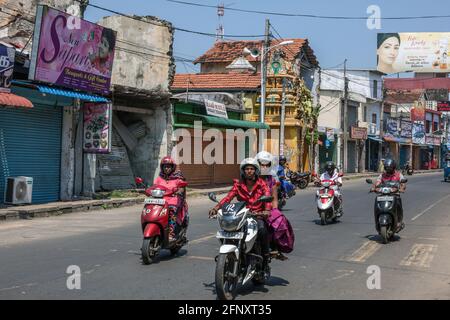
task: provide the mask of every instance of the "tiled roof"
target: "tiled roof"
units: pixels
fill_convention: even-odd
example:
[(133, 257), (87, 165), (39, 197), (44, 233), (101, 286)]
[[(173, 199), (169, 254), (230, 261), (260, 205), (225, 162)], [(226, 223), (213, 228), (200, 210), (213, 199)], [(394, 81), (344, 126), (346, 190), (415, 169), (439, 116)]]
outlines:
[(29, 108), (33, 108), (33, 105), (30, 100), (27, 99), (21, 96), (16, 95), (11, 93), (1, 92), (0, 93), (0, 105), (2, 106), (17, 107)]
[[(260, 52), (264, 41), (260, 40), (247, 40), (243, 41), (219, 41), (215, 43), (213, 47), (204, 54), (196, 59), (193, 63), (218, 62), (231, 62), (243, 54), (244, 48), (252, 49), (256, 47)], [(307, 39), (295, 39), (272, 40), (269, 46), (274, 46), (283, 41), (292, 40), (292, 44), (285, 45), (277, 47), (285, 53), (288, 60), (292, 60), (300, 53), (302, 48), (303, 48), (310, 62), (314, 65), (319, 65), (313, 51), (310, 47)], [(251, 55), (245, 56), (250, 62), (255, 61), (259, 61), (259, 57), (253, 58)]]
[(426, 89), (450, 89), (450, 78), (429, 78), (425, 79), (415, 78), (400, 79), (396, 78), (391, 79), (389, 78), (384, 79), (385, 88), (393, 90), (403, 90)]
[(189, 81), (189, 89), (192, 90), (198, 89), (202, 90), (207, 89), (240, 89), (255, 90), (260, 87), (261, 78), (259, 73), (256, 74), (252, 73), (206, 73), (204, 74), (176, 74), (172, 85), (171, 89), (175, 91), (186, 90)]

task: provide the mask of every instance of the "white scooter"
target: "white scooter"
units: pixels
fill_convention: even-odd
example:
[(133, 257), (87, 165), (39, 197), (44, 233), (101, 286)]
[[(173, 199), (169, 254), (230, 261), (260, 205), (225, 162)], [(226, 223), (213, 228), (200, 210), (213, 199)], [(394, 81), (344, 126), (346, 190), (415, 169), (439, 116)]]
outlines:
[[(246, 284), (250, 280), (257, 285), (262, 285), (265, 281), (264, 271), (262, 267), (263, 257), (261, 253), (261, 246), (258, 240), (258, 229), (256, 219), (252, 213), (246, 206), (246, 202), (239, 202), (235, 203), (226, 203), (223, 207), (218, 210), (217, 217), (220, 229), (217, 233), (216, 237), (221, 243), (219, 254), (216, 258), (215, 285), (217, 295), (220, 300), (230, 300), (234, 299), (237, 293), (238, 286)], [(272, 197), (262, 196), (257, 202), (272, 202)], [(208, 193), (211, 201), (218, 202), (214, 193)]]
[(338, 187), (334, 180), (324, 180), (316, 183), (320, 187), (316, 194), (317, 209), (321, 221), (321, 225), (326, 225), (330, 219), (335, 223), (341, 215), (338, 215), (341, 209), (341, 202), (337, 197), (335, 192)]

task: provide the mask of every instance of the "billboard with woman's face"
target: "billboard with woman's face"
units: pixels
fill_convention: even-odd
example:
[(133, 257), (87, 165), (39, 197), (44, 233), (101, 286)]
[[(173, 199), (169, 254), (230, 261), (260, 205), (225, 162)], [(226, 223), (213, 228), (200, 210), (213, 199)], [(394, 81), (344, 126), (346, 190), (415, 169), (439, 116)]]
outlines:
[(377, 40), (377, 70), (386, 74), (413, 71), (411, 72), (426, 73), (450, 72), (450, 59), (448, 55), (450, 51), (450, 32), (445, 33), (379, 33)]

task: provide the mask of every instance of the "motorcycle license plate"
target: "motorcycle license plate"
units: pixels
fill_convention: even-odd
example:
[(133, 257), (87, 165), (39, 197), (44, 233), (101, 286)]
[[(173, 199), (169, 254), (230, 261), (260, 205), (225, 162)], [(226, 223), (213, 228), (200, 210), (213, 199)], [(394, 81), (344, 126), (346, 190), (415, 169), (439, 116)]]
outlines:
[(244, 237), (244, 233), (242, 232), (232, 232), (218, 231), (216, 235), (216, 238), (236, 239), (241, 239)]
[(149, 204), (164, 205), (166, 200), (162, 199), (146, 198), (144, 201), (144, 204)]
[(377, 198), (377, 201), (393, 201), (394, 199), (394, 197), (392, 196), (381, 196)]

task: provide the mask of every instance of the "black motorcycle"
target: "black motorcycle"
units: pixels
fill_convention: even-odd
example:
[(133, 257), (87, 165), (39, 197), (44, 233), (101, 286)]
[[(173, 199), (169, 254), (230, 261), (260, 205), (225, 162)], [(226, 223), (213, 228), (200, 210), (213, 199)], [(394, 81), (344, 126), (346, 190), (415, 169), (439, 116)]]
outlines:
[(301, 189), (305, 189), (308, 185), (311, 180), (311, 173), (309, 172), (303, 172), (305, 173), (291, 171), (289, 169), (286, 175), (290, 180), (292, 184)]
[(404, 175), (408, 174), (406, 175), (413, 175), (414, 171), (412, 167), (408, 164), (408, 163), (404, 165), (402, 169), (402, 174)]
[[(386, 182), (379, 186), (374, 190), (369, 191), (378, 193), (375, 200), (374, 213), (377, 233), (381, 236), (383, 244), (385, 244), (392, 240), (395, 234), (399, 232), (403, 228), (403, 224), (400, 228), (398, 226), (400, 209), (402, 210), (400, 194), (399, 195), (400, 184), (406, 183), (408, 179), (404, 179), (399, 182), (397, 181), (392, 181)], [(372, 179), (366, 179), (367, 184), (373, 184)]]

